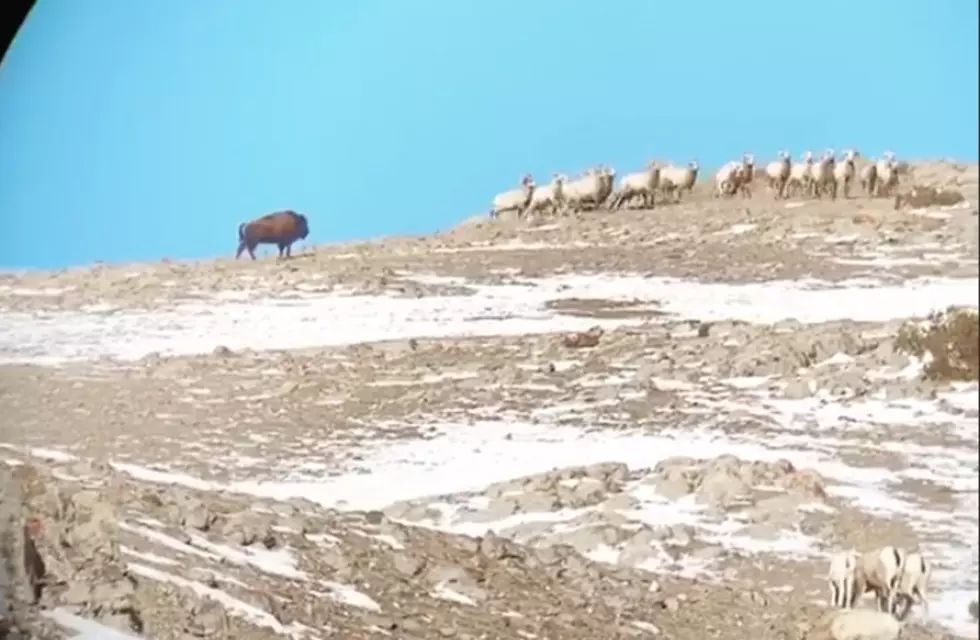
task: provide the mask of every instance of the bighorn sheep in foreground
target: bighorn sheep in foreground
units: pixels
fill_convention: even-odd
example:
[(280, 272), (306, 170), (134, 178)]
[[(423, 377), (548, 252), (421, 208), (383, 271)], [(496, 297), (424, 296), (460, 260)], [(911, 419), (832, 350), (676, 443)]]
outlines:
[(842, 161), (834, 167), (834, 177), (837, 183), (838, 187), (842, 189), (845, 198), (850, 198), (850, 189), (856, 175), (855, 160), (860, 154), (855, 150), (847, 150), (844, 154)]
[(681, 194), (685, 191), (691, 192), (696, 183), (699, 170), (699, 164), (695, 161), (690, 161), (686, 167), (678, 167), (671, 165), (660, 168), (660, 189), (665, 196), (670, 196), (676, 202), (680, 202)]
[(519, 217), (530, 201), (535, 187), (532, 174), (525, 174), (521, 181), (521, 187), (497, 195), (493, 198), (492, 207), (490, 213), (490, 218), (496, 218), (502, 213), (508, 211), (516, 211)]
[(853, 550), (837, 552), (831, 557), (830, 566), (827, 577), (831, 591), (831, 605), (837, 608), (848, 609), (853, 608), (858, 596), (859, 574), (860, 554)]
[(862, 594), (870, 590), (875, 592), (878, 609), (889, 614), (893, 612), (898, 590), (898, 582), (905, 567), (906, 561), (906, 553), (902, 549), (892, 546), (885, 546), (878, 550), (865, 553), (860, 557), (860, 571), (859, 582), (864, 584), (859, 590)]
[(648, 166), (644, 171), (625, 175), (621, 180), (619, 188), (614, 194), (610, 203), (610, 210), (616, 210), (636, 196), (642, 197), (644, 209), (655, 207), (655, 195), (660, 183), (661, 170), (655, 162), (650, 162)]
[(545, 186), (534, 189), (523, 213), (523, 217), (542, 210), (549, 209), (553, 213), (559, 211), (563, 198), (563, 187), (568, 177), (555, 173), (551, 183)]
[(917, 602), (928, 612), (927, 592), (929, 580), (931, 576), (931, 566), (920, 551), (908, 553), (905, 562), (904, 569), (898, 581), (897, 594), (897, 604), (905, 604), (899, 619), (904, 619), (913, 605)]
[(833, 150), (827, 150), (818, 162), (812, 166), (811, 171), (813, 195), (819, 198), (825, 193), (829, 193), (832, 199), (836, 199), (838, 186), (835, 175), (836, 161)]
[(810, 190), (812, 175), (813, 155), (811, 151), (805, 151), (802, 163), (793, 163), (787, 185), (786, 193), (787, 197), (798, 192), (802, 195), (808, 194)]
[(778, 160), (768, 163), (765, 170), (769, 188), (774, 191), (777, 199), (783, 198), (785, 194), (786, 184), (789, 179), (792, 166), (791, 158), (788, 151), (781, 151), (778, 155)]

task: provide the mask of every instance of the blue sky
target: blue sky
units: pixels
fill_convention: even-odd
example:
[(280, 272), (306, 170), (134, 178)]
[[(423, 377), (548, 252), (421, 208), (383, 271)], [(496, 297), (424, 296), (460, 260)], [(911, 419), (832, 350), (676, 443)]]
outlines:
[(825, 0), (821, 3), (619, 0), (606, 3), (560, 0), (360, 0), (346, 3), (324, 0), (39, 0), (0, 68), (0, 268), (54, 268), (71, 265), (234, 255), (238, 222), (288, 207), (308, 214), (313, 243), (444, 229), (487, 208), (494, 193), (511, 187), (526, 170), (543, 179), (557, 170), (573, 173), (602, 161), (627, 171), (652, 158), (698, 159), (704, 167), (716, 166), (747, 149), (766, 159), (779, 150), (855, 146), (871, 156), (889, 148), (906, 158), (948, 156), (976, 160), (978, 133), (978, 3), (961, 0)]

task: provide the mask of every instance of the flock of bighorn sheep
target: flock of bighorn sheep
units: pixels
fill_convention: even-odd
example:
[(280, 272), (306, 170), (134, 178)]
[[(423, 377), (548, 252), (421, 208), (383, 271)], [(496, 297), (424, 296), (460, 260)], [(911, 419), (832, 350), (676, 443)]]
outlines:
[(838, 552), (831, 558), (828, 579), (830, 585), (832, 606), (852, 610), (860, 597), (869, 591), (875, 594), (879, 611), (886, 612), (903, 620), (916, 601), (928, 611), (927, 589), (931, 571), (931, 566), (920, 551), (909, 552), (895, 546), (886, 546), (877, 550), (863, 553), (852, 550)]
[[(520, 187), (497, 195), (492, 201), (491, 218), (511, 210), (519, 217), (546, 212), (559, 213), (578, 212), (587, 208), (616, 210), (641, 198), (643, 208), (654, 208), (657, 195), (679, 202), (684, 191), (692, 191), (698, 179), (699, 165), (693, 161), (682, 167), (651, 162), (643, 171), (622, 176), (616, 186), (616, 170), (600, 165), (572, 181), (565, 175), (556, 173), (549, 184), (538, 187), (529, 173), (524, 176)], [(765, 165), (763, 179), (776, 198), (787, 198), (795, 195), (821, 198), (826, 195), (835, 200), (840, 191), (847, 198), (856, 179), (868, 196), (889, 196), (898, 183), (899, 176), (906, 165), (897, 161), (893, 153), (887, 151), (881, 159), (867, 164), (858, 172), (855, 162), (861, 153), (849, 149), (838, 159), (833, 150), (828, 150), (817, 160), (809, 150), (804, 154), (802, 162), (793, 162), (788, 152), (781, 152), (776, 160)], [(754, 157), (747, 153), (740, 160), (727, 163), (715, 175), (715, 197), (752, 196), (751, 187), (758, 176)]]

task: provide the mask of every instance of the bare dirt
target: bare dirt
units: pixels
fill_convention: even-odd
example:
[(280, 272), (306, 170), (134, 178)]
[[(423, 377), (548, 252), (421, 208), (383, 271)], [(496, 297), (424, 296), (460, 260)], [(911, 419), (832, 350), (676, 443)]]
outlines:
[[(774, 401), (826, 398), (842, 406), (868, 398), (937, 401), (954, 388), (946, 381), (898, 375), (913, 362), (893, 345), (904, 321), (753, 324), (675, 319), (651, 300), (558, 298), (545, 305), (553, 312), (583, 318), (636, 320), (634, 325), (607, 330), (591, 345), (572, 346), (561, 334), (413, 339), (283, 351), (227, 349), (187, 357), (153, 353), (134, 361), (101, 360), (46, 366), (14, 362), (0, 367), (0, 520), (9, 592), (4, 602), (11, 637), (72, 637), (53, 617), (68, 612), (149, 638), (416, 638), (584, 640), (626, 638), (803, 640), (829, 637), (824, 559), (748, 551), (709, 534), (711, 523), (747, 522), (746, 537), (764, 542), (795, 531), (818, 540), (826, 548), (968, 544), (944, 529), (928, 534), (893, 514), (864, 511), (837, 490), (842, 482), (786, 460), (756, 461), (731, 454), (652, 457), (651, 465), (573, 465), (455, 493), (391, 502), (369, 512), (301, 499), (271, 500), (212, 488), (237, 482), (337, 476), (365, 464), (378, 444), (436, 440), (433, 424), (453, 422), (464, 431), (494, 420), (506, 440), (510, 421), (569, 428), (583, 434), (640, 434), (670, 438), (710, 427), (738, 444), (797, 436), (849, 469), (903, 473), (922, 465), (897, 445), (969, 452), (977, 440), (949, 425), (973, 417), (952, 406), (930, 429), (902, 421), (858, 429), (843, 421), (819, 428), (805, 417), (787, 426), (758, 411), (762, 395)], [(167, 262), (0, 276), (0, 310), (37, 317), (68, 311), (164, 309), (234, 291), (241, 300), (298, 292), (349, 292), (412, 298), (473, 295), (472, 287), (559, 274), (624, 272), (731, 283), (810, 278), (837, 281), (854, 278), (977, 277), (978, 270), (977, 168), (948, 162), (917, 163), (907, 184), (956, 189), (966, 200), (950, 207), (894, 208), (892, 200), (775, 201), (760, 188), (752, 199), (714, 200), (703, 186), (688, 202), (647, 211), (597, 212), (531, 221), (479, 219), (433, 236), (311, 248), (290, 260)], [(908, 503), (937, 512), (956, 510), (956, 491), (922, 474), (908, 473), (892, 490)], [(691, 501), (706, 513), (698, 524), (650, 524), (628, 514), (647, 489), (668, 504)], [(124, 464), (178, 471), (199, 480), (196, 488), (138, 478)], [(954, 638), (936, 624), (917, 619), (907, 624), (903, 639)], [(693, 558), (715, 566), (714, 577), (684, 577), (681, 568)], [(22, 360), (40, 347), (5, 343), (2, 356)], [(765, 377), (761, 386), (741, 389), (725, 381)], [(551, 514), (572, 511), (562, 527), (544, 526)], [(615, 549), (611, 558), (597, 560), (596, 549)], [(480, 529), (513, 515), (511, 525)]]

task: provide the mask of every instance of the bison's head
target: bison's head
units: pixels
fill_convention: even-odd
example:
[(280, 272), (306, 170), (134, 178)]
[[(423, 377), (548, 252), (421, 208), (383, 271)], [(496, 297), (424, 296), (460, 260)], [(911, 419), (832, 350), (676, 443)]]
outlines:
[(298, 239), (306, 239), (309, 233), (308, 221), (305, 215), (299, 214), (295, 214), (297, 222), (297, 227), (296, 231), (297, 233)]

